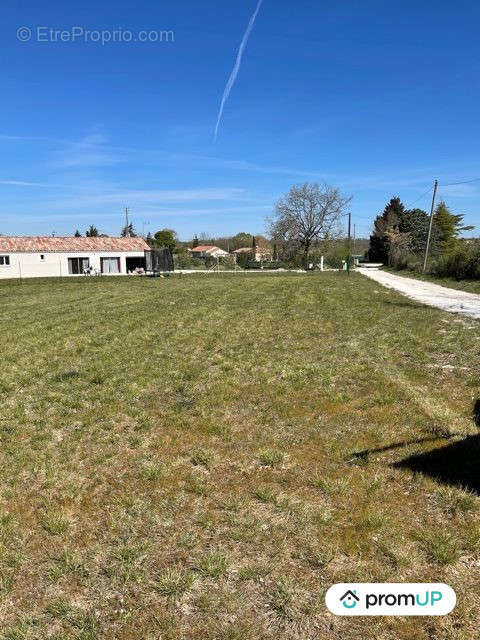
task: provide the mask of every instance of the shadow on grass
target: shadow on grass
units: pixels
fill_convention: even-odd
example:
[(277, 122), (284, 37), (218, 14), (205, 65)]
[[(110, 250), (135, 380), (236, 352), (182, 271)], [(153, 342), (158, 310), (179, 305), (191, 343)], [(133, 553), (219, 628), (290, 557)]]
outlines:
[(406, 440), (376, 448), (371, 448), (356, 452), (353, 452), (349, 457), (350, 461), (357, 459), (367, 459), (371, 454), (381, 453), (415, 444), (423, 444), (421, 443), (436, 441), (440, 439), (445, 439), (445, 437), (453, 437), (451, 436), (444, 436), (434, 435), (406, 441)]
[(477, 399), (474, 405), (473, 412), (473, 418), (476, 425), (476, 426), (480, 428), (480, 398), (478, 399)]
[(413, 455), (393, 464), (393, 468), (402, 468), (427, 475), (443, 483), (468, 489), (480, 495), (480, 435), (475, 435), (437, 449), (421, 454)]
[[(473, 435), (451, 444), (425, 453), (412, 455), (392, 465), (396, 468), (405, 468), (415, 472), (420, 472), (448, 485), (453, 485), (468, 489), (480, 495), (480, 435)], [(480, 427), (480, 397), (475, 401), (472, 413), (472, 417), (477, 427)]]

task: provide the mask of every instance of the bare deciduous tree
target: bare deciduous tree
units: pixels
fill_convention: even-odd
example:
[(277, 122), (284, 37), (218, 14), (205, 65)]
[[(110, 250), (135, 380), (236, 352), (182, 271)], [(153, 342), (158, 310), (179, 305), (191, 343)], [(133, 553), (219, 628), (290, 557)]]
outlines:
[(308, 255), (313, 243), (338, 235), (341, 223), (341, 219), (351, 198), (342, 196), (339, 190), (326, 184), (321, 185), (306, 183), (302, 185), (295, 185), (290, 190), (277, 204), (273, 220), (269, 220), (271, 237), (275, 240), (280, 240), (287, 244), (294, 245), (302, 249), (304, 265), (308, 266)]

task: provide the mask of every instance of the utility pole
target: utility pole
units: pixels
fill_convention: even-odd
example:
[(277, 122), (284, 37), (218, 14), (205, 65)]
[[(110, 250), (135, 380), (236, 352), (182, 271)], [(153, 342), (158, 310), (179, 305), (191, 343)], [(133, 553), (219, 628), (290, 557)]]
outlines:
[(434, 208), (438, 185), (438, 181), (439, 180), (435, 179), (433, 193), (431, 209), (429, 227), (426, 246), (425, 255), (424, 259), (423, 272), (425, 273), (427, 265), (428, 255), (432, 229), (433, 224)]
[(354, 231), (353, 232), (353, 253), (355, 256), (356, 250), (356, 224), (354, 224), (353, 227)]
[(125, 207), (125, 235), (126, 237), (130, 237), (129, 227), (128, 208), (129, 207)]
[(150, 225), (150, 221), (142, 221), (142, 237), (145, 237), (145, 227), (146, 225)]
[(349, 276), (350, 272), (351, 250), (351, 212), (349, 212), (348, 217), (348, 245), (347, 266), (347, 273)]

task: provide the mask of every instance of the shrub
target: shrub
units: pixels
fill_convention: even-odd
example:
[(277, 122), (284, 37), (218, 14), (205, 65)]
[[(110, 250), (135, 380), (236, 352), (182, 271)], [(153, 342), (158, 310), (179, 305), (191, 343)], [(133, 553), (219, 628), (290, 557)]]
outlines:
[(327, 255), (324, 260), (325, 262), (325, 266), (334, 269), (341, 269), (343, 265), (342, 264), (342, 258), (341, 256), (333, 255)]
[(226, 255), (228, 256), (221, 256), (219, 259), (219, 264), (223, 266), (225, 268), (223, 269), (231, 270), (235, 269), (236, 265), (236, 261), (235, 257), (231, 255)]
[(189, 269), (193, 267), (194, 260), (187, 252), (175, 255), (174, 256), (174, 262), (175, 268), (182, 269)]
[(213, 267), (217, 265), (218, 263), (217, 259), (214, 257), (209, 255), (204, 258), (204, 263), (206, 268), (208, 269)]
[[(480, 279), (480, 240), (458, 240), (451, 251), (442, 255), (434, 257), (430, 266), (429, 273), (436, 276), (444, 278), (452, 278), (458, 280), (471, 279)], [(412, 254), (406, 255), (397, 256), (397, 259), (393, 261), (392, 266), (399, 270), (407, 269), (416, 273), (423, 273), (423, 255)]]
[(251, 253), (249, 252), (244, 252), (236, 254), (236, 262), (238, 266), (242, 268), (246, 268), (247, 263), (251, 261), (252, 257)]
[(283, 268), (287, 268), (290, 266), (284, 262), (278, 261), (265, 261), (261, 262), (257, 261), (247, 261), (244, 265), (244, 269), (274, 269), (274, 270)]
[(480, 279), (480, 241), (467, 241), (463, 240), (458, 242), (453, 251), (437, 259), (431, 270), (432, 274), (442, 277), (450, 277), (458, 280), (467, 279)]
[(280, 261), (266, 261), (262, 263), (263, 268), (266, 269), (272, 269), (274, 270), (279, 269), (286, 268), (286, 264)]

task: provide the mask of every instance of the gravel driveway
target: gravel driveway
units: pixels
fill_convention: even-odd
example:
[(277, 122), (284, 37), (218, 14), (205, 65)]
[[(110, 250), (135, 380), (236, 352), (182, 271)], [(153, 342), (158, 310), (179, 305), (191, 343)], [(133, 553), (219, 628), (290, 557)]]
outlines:
[(428, 282), (400, 276), (376, 269), (359, 268), (358, 272), (389, 288), (392, 288), (410, 298), (426, 305), (436, 307), (449, 312), (462, 314), (475, 318), (480, 319), (480, 295), (449, 288)]

